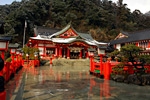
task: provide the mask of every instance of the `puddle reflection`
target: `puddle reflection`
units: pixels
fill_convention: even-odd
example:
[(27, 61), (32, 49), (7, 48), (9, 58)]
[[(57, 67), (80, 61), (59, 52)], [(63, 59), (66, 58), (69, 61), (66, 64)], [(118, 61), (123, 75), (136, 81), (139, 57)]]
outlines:
[[(18, 100), (69, 100), (77, 100), (81, 99), (86, 100), (134, 100), (148, 100), (150, 97), (149, 93), (150, 91), (150, 87), (148, 86), (143, 86), (145, 87), (135, 85), (120, 83), (115, 82), (101, 79), (94, 76), (89, 75), (89, 71), (76, 71), (78, 72), (70, 71), (64, 71), (56, 70), (51, 66), (41, 66), (43, 67), (25, 69), (21, 71), (17, 74), (15, 75), (14, 79), (11, 80), (6, 84), (7, 100), (16, 100), (11, 98), (15, 95), (20, 95), (19, 92), (23, 94)], [(18, 93), (20, 83), (23, 84), (24, 88), (20, 88), (23, 90), (21, 92), (19, 91)], [(24, 73), (23, 75), (21, 74)], [(24, 78), (21, 77), (23, 76)]]
[[(109, 81), (108, 80), (104, 80), (100, 82), (96, 82), (95, 78), (90, 78), (90, 88), (89, 95), (92, 96), (95, 94), (96, 94), (95, 91), (96, 89), (94, 88), (100, 88), (96, 90), (99, 90), (100, 95), (99, 93), (100, 97), (100, 100), (103, 100), (104, 96), (106, 98), (108, 98), (112, 95), (110, 95), (110, 90)], [(104, 99), (106, 100), (108, 99)]]
[[(107, 98), (110, 98), (110, 90), (109, 81), (100, 79), (93, 76), (89, 75), (89, 72), (87, 71), (72, 72), (68, 71), (64, 72), (58, 71), (54, 71), (52, 66), (50, 66), (48, 70), (39, 70), (34, 71), (34, 75), (33, 73), (33, 72), (28, 72), (31, 73), (35, 76), (34, 77), (34, 78), (37, 77), (37, 73), (39, 72), (38, 77), (38, 84), (42, 84), (42, 85), (49, 86), (47, 91), (51, 90), (52, 92), (52, 89), (54, 94), (54, 90), (56, 95), (56, 91), (59, 92), (67, 92), (69, 93), (65, 93), (65, 98), (68, 97), (69, 99), (71, 94), (71, 98), (78, 99), (75, 97), (82, 98), (92, 98), (96, 99), (99, 98), (101, 100), (104, 98), (107, 100)], [(84, 91), (84, 96), (80, 96), (83, 91)], [(39, 87), (33, 86), (34, 88), (38, 88)], [(44, 87), (41, 88), (45, 89)], [(31, 71), (33, 71), (33, 70), (29, 70)], [(39, 85), (37, 86), (41, 87)], [(65, 84), (64, 86), (62, 85)], [(61, 84), (58, 84), (59, 83)]]
[[(90, 75), (88, 71), (83, 71), (75, 72), (67, 71), (65, 72), (53, 70), (53, 68), (51, 65), (50, 67), (42, 68), (34, 68), (26, 69), (24, 92), (24, 93), (22, 98), (25, 100), (30, 98), (31, 99), (39, 98), (41, 100), (47, 100), (51, 99), (55, 100), (59, 98), (65, 99), (69, 100), (67, 99), (86, 99), (91, 100), (89, 99), (103, 100), (105, 97), (105, 100), (109, 100), (106, 98), (110, 98), (110, 90), (109, 81), (100, 79)], [(11, 98), (14, 93), (13, 93), (16, 86), (18, 81), (19, 81), (19, 78), (15, 78), (14, 83), (11, 83), (11, 84), (14, 89), (8, 88), (7, 95)]]

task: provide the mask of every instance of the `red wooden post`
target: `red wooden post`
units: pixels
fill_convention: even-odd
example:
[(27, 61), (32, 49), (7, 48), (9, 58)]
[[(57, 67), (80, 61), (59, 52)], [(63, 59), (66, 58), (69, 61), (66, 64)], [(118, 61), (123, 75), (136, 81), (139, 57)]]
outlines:
[(59, 56), (61, 59), (62, 55), (62, 48), (60, 46), (59, 51)]
[(58, 49), (59, 48), (55, 47), (55, 58), (58, 54)]
[(111, 70), (110, 62), (106, 62), (104, 68), (104, 79), (109, 80), (110, 78), (110, 74), (111, 74), (110, 70)]
[(94, 71), (94, 58), (92, 54), (88, 57), (90, 57), (90, 72), (93, 73)]
[(81, 60), (82, 56), (82, 50), (80, 50), (80, 54), (79, 57)]

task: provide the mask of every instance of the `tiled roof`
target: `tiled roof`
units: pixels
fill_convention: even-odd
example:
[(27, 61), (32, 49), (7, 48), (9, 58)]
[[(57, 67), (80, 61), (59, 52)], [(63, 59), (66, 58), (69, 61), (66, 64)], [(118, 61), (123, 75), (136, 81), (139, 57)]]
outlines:
[(56, 32), (49, 37), (52, 38), (53, 36), (57, 36), (63, 33), (68, 30), (71, 26), (71, 24), (69, 24), (61, 30)]
[[(104, 43), (96, 41), (92, 38), (91, 34), (85, 33), (83, 33), (77, 32), (72, 26), (70, 22), (68, 25), (61, 30), (56, 30), (48, 28), (42, 27), (36, 27), (36, 30), (34, 30), (37, 35), (35, 36), (37, 37), (29, 37), (33, 39), (43, 40), (47, 40), (52, 41), (56, 43), (69, 43), (77, 41), (82, 41), (90, 45), (106, 44), (108, 43)], [(64, 33), (65, 32), (71, 28), (77, 35), (78, 33), (78, 36), (70, 38), (65, 39), (63, 38), (58, 38), (54, 37)], [(82, 38), (77, 38), (80, 37)]]
[(78, 33), (80, 32), (76, 33), (83, 38), (85, 39), (92, 40), (93, 40), (92, 36), (90, 34), (86, 33)]
[(40, 26), (36, 26), (34, 30), (34, 34), (35, 32), (36, 36), (39, 35), (43, 35), (47, 36), (52, 35), (52, 34), (57, 32), (61, 30), (59, 29), (54, 29), (47, 27)]
[(72, 26), (70, 22), (68, 25), (61, 30), (51, 35), (50, 38), (54, 36), (55, 36), (59, 35), (63, 33), (69, 29), (71, 28), (73, 30), (81, 37), (84, 39), (88, 39), (93, 40), (92, 36), (90, 34), (86, 33), (80, 33), (75, 30)]
[(147, 29), (149, 30), (145, 30), (136, 32), (129, 33), (128, 37), (115, 40), (111, 41), (110, 44), (118, 44), (123, 43), (134, 42), (144, 40), (149, 40), (150, 38), (150, 29)]

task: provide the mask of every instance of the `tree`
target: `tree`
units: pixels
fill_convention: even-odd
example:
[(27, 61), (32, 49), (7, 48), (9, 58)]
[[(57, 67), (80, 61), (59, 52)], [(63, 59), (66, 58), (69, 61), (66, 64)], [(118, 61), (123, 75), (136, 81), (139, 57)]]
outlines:
[[(123, 82), (131, 83), (139, 85), (146, 85), (146, 84), (148, 85), (150, 81), (149, 76), (150, 78), (150, 74), (146, 74), (145, 71), (144, 65), (146, 64), (150, 64), (150, 56), (148, 55), (141, 55), (142, 50), (143, 52), (142, 48), (136, 46), (132, 44), (128, 44), (130, 45), (126, 45), (122, 47), (120, 51), (116, 50), (115, 51), (111, 53), (111, 56), (115, 57), (115, 56), (120, 59), (120, 63), (113, 68), (114, 74), (113, 72), (111, 76), (113, 80)], [(133, 74), (127, 74), (129, 73), (124, 71), (125, 66), (129, 66), (128, 65), (130, 62), (133, 66), (135, 70), (135, 73)]]
[(149, 64), (150, 62), (150, 56), (148, 55), (141, 55), (140, 53), (143, 51), (142, 48), (136, 46), (132, 44), (128, 44), (130, 45), (126, 45), (122, 47), (120, 51), (115, 50), (115, 51), (111, 53), (111, 56), (117, 55), (115, 56), (120, 59), (121, 63), (124, 64), (124, 65), (129, 63), (130, 61), (131, 63), (137, 71), (137, 73), (141, 75), (145, 73), (144, 65), (147, 64)]

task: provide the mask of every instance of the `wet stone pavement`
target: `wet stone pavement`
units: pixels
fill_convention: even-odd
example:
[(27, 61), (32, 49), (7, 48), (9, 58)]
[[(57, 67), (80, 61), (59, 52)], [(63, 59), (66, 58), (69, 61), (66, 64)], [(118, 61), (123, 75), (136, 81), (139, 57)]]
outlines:
[(149, 100), (150, 98), (150, 86), (140, 86), (131, 84), (119, 83), (109, 80), (111, 81), (104, 80), (91, 75), (90, 76), (88, 71), (72, 72), (66, 71), (68, 72), (64, 72), (53, 70), (53, 66), (40, 66), (42, 67), (35, 68), (23, 69), (16, 74), (14, 78), (15, 79), (12, 79), (6, 84), (7, 100)]

